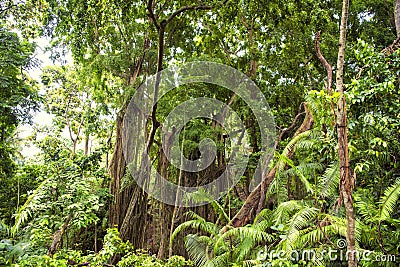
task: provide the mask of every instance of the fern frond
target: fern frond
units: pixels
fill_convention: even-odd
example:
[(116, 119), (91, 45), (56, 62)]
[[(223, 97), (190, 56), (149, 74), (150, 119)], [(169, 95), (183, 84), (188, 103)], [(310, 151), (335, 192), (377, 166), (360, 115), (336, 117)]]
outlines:
[(329, 227), (333, 229), (331, 230), (343, 237), (347, 236), (346, 235), (346, 219), (331, 215), (327, 215), (327, 220), (332, 224), (326, 227)]
[[(290, 159), (282, 153), (283, 154), (278, 154), (280, 164), (278, 170), (277, 174), (274, 180), (281, 180), (280, 185), (276, 184), (274, 189), (277, 194), (282, 193), (278, 190), (284, 186), (286, 189), (287, 180), (286, 177), (293, 176), (297, 176), (304, 186), (307, 192), (313, 192), (313, 187), (305, 176), (310, 177), (312, 172), (312, 167), (316, 167), (321, 164), (309, 164), (311, 165), (304, 164), (299, 166), (295, 166), (292, 160)], [(287, 170), (283, 170), (283, 167), (287, 165), (291, 168)], [(270, 194), (273, 192), (271, 190)], [(286, 179), (283, 179), (284, 176)]]
[(200, 239), (198, 235), (190, 234), (185, 237), (185, 246), (188, 252), (190, 259), (194, 261), (195, 262), (197, 266), (203, 266), (208, 262), (210, 258), (207, 254), (207, 244), (204, 244)]
[(0, 221), (0, 233), (4, 236), (8, 236), (10, 234), (11, 230), (11, 228), (6, 224), (2, 221)]
[(292, 214), (293, 214), (302, 208), (303, 208), (303, 204), (299, 201), (295, 200), (291, 200), (291, 201), (284, 202), (279, 205), (276, 209), (274, 213), (274, 220), (273, 220), (275, 225), (282, 224), (286, 224), (286, 223), (290, 218)]
[(272, 222), (268, 220), (263, 220), (265, 221), (262, 221), (258, 223), (253, 223), (252, 227), (258, 230), (263, 231), (267, 231), (270, 227), (271, 225), (272, 227)]
[(27, 199), (24, 204), (24, 205), (20, 207), (16, 215), (15, 216), (15, 222), (14, 226), (12, 226), (11, 230), (11, 234), (13, 237), (17, 233), (21, 226), (22, 225), (26, 222), (31, 215), (31, 211), (32, 207), (35, 203), (39, 203), (40, 201), (42, 190), (45, 186), (45, 185), (49, 183), (49, 182), (51, 178), (50, 176), (49, 178), (44, 180), (33, 192)]
[(280, 174), (277, 174), (275, 178), (276, 179), (273, 179), (269, 186), (267, 190), (265, 199), (270, 199), (277, 191), (278, 183), (276, 177)]
[(278, 172), (274, 180), (276, 185), (275, 186), (275, 193), (278, 204), (289, 200), (288, 196), (287, 183), (287, 179), (284, 177)]
[(318, 209), (317, 209), (313, 207), (308, 207), (306, 206), (300, 210), (290, 219), (289, 224), (289, 228), (287, 232), (286, 246), (290, 251), (293, 247), (293, 245), (299, 237), (299, 231), (304, 228), (308, 226), (311, 220), (315, 219), (315, 218), (318, 214)]
[(321, 195), (328, 198), (332, 198), (332, 197), (339, 187), (340, 177), (340, 168), (338, 162), (330, 164), (330, 165), (325, 171), (322, 177), (319, 188), (319, 191)]
[(205, 267), (222, 267), (229, 266), (230, 258), (230, 252), (226, 252), (213, 258), (205, 264)]
[[(291, 168), (289, 173), (292, 172), (292, 174), (296, 175), (305, 187), (306, 191), (312, 193), (313, 191), (312, 185), (310, 183), (303, 173), (298, 167), (294, 165), (292, 161), (287, 161), (287, 163)], [(302, 167), (304, 168), (304, 164)], [(308, 169), (307, 171), (309, 171)], [(303, 170), (304, 172), (304, 169)]]
[(303, 248), (309, 246), (316, 245), (324, 240), (325, 238), (339, 235), (340, 236), (345, 237), (346, 233), (346, 223), (345, 219), (339, 218), (335, 216), (331, 215), (327, 215), (322, 219), (330, 224), (322, 227), (316, 227), (305, 229), (299, 231), (299, 238), (293, 242), (293, 248)]
[(286, 157), (290, 154), (288, 153), (294, 149), (295, 149), (295, 145), (300, 141), (304, 140), (310, 136), (312, 132), (309, 130), (304, 132), (303, 132), (299, 134), (290, 140), (290, 141), (286, 146), (282, 152), (282, 156), (283, 155)]
[(379, 202), (380, 209), (379, 212), (379, 219), (380, 221), (384, 221), (390, 218), (393, 212), (396, 207), (396, 204), (399, 198), (400, 194), (400, 179), (398, 179), (393, 185), (385, 190), (384, 194), (381, 198)]
[(212, 206), (214, 210), (219, 216), (219, 217), (221, 220), (221, 222), (229, 222), (230, 220), (229, 216), (228, 215), (225, 211), (221, 204), (214, 200), (211, 203)]
[(171, 237), (171, 241), (172, 243), (178, 233), (186, 229), (191, 228), (189, 229), (201, 230), (212, 235), (218, 235), (219, 231), (220, 231), (221, 227), (213, 223), (209, 222), (208, 222), (200, 216), (195, 213), (189, 210), (188, 214), (194, 219), (185, 222), (179, 225), (174, 231)]
[(272, 211), (268, 209), (262, 209), (259, 214), (255, 217), (253, 224), (253, 226), (257, 224), (262, 221), (268, 221), (272, 223), (271, 217), (272, 218), (273, 211)]
[(231, 238), (238, 239), (243, 241), (243, 240), (248, 238), (255, 242), (262, 242), (264, 241), (271, 242), (273, 239), (272, 235), (269, 234), (256, 228), (249, 226), (245, 226), (243, 227), (233, 228), (227, 231), (219, 237), (214, 246), (214, 250), (217, 250), (218, 247), (223, 245), (225, 242)]
[(220, 217), (220, 218), (226, 222), (228, 222), (230, 221), (229, 217), (222, 206), (220, 206), (222, 205), (213, 199), (215, 198), (208, 193), (208, 192), (201, 190), (197, 191), (190, 194), (190, 199), (194, 201), (195, 202), (201, 203), (202, 202), (210, 202), (214, 210)]
[(357, 191), (354, 195), (354, 204), (357, 210), (361, 215), (365, 221), (369, 222), (373, 222), (377, 219), (377, 215), (379, 211), (378, 206), (377, 208), (373, 200), (373, 197), (368, 190), (364, 190), (360, 188)]
[(313, 162), (311, 163), (301, 163), (298, 165), (297, 165), (295, 170), (291, 168), (285, 171), (286, 174), (290, 176), (294, 176), (298, 173), (295, 172), (299, 172), (303, 175), (306, 176), (310, 176), (314, 174), (315, 172), (320, 171), (323, 169), (323, 165), (321, 163)]

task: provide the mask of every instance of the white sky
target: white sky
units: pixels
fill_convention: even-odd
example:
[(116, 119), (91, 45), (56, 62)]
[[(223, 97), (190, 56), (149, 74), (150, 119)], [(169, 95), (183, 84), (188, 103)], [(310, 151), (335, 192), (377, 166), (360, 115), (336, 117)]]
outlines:
[[(57, 62), (53, 63), (50, 57), (50, 52), (45, 52), (45, 47), (49, 46), (50, 40), (42, 37), (36, 40), (37, 46), (35, 53), (35, 57), (40, 60), (40, 67), (32, 69), (28, 71), (29, 75), (34, 79), (40, 82), (40, 77), (42, 73), (42, 68), (47, 66), (54, 65), (61, 65)], [(53, 116), (47, 113), (42, 109), (33, 115), (33, 124), (39, 127), (46, 126), (51, 126)], [(37, 147), (32, 144), (26, 144), (22, 146), (21, 154), (27, 158), (31, 158), (38, 154), (40, 151)], [(18, 127), (18, 138), (25, 139), (33, 133), (33, 126), (25, 124)], [(73, 62), (72, 58), (69, 53), (64, 60), (66, 60), (67, 64), (71, 64)], [(40, 139), (46, 137), (39, 134), (38, 138)], [(44, 94), (44, 90), (40, 89), (39, 93)], [(67, 137), (68, 135), (64, 136)]]

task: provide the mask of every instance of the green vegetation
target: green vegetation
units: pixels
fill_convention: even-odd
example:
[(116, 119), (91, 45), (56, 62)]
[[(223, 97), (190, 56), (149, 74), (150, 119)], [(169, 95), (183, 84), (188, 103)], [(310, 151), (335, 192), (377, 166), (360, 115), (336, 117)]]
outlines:
[[(37, 0), (3, 0), (0, 7), (0, 266), (209, 266), (400, 266), (400, 0), (351, 1), (281, 0), (263, 1), (243, 0), (211, 1)], [(263, 182), (253, 191), (248, 190), (260, 160), (265, 153), (256, 116), (239, 95), (213, 84), (196, 83), (179, 86), (159, 99), (150, 114), (142, 114), (138, 107), (137, 118), (147, 116), (143, 128), (152, 168), (170, 182), (188, 187), (203, 185), (216, 180), (229, 164), (229, 136), (215, 119), (197, 118), (187, 123), (178, 138), (184, 156), (191, 161), (201, 157), (200, 141), (207, 138), (216, 143), (216, 155), (205, 169), (195, 173), (181, 170), (168, 161), (165, 144), (171, 141), (162, 137), (163, 125), (169, 113), (185, 101), (203, 97), (219, 100), (234, 110), (245, 125), (251, 149), (245, 172), (237, 184), (216, 201), (203, 191), (193, 195), (194, 201), (210, 203), (195, 207), (176, 207), (161, 202), (146, 193), (133, 178), (124, 154), (124, 117), (131, 99), (146, 79), (164, 69), (194, 61), (210, 61), (225, 64), (246, 74), (259, 88), (267, 100), (276, 123), (275, 151), (261, 167)], [(39, 40), (47, 42), (53, 65), (45, 66), (40, 62), (43, 52), (38, 46)], [(141, 140), (130, 140), (137, 165), (143, 164), (143, 152), (135, 144)], [(51, 123), (35, 122), (38, 110), (46, 113)], [(345, 255), (353, 250), (358, 251), (358, 261)], [(28, 136), (21, 138), (20, 130), (29, 127)], [(135, 176), (146, 177), (148, 171), (144, 168)], [(222, 116), (223, 111), (210, 111), (214, 117)], [(169, 193), (160, 185), (160, 195)]]

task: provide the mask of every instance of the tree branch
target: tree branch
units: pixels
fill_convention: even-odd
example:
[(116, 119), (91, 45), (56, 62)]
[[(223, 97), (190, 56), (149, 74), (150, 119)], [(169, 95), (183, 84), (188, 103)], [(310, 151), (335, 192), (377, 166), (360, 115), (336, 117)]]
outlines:
[(147, 5), (147, 9), (149, 13), (149, 16), (155, 26), (158, 32), (160, 29), (160, 25), (159, 25), (157, 20), (154, 14), (153, 9), (153, 0), (149, 0)]
[(186, 6), (182, 7), (177, 10), (171, 15), (168, 18), (165, 22), (165, 24), (167, 24), (171, 22), (174, 18), (185, 11), (190, 10), (209, 10), (213, 8), (210, 6), (202, 5), (200, 6)]
[(68, 103), (67, 104), (65, 113), (66, 123), (67, 124), (70, 137), (71, 141), (74, 142), (75, 142), (75, 139), (73, 138), (72, 131), (71, 127), (72, 127), (70, 123), (68, 113), (69, 111), (70, 99), (68, 99)]
[[(228, 225), (231, 225), (235, 227), (239, 227), (244, 225), (254, 217), (254, 209), (258, 207), (258, 204), (261, 196), (261, 192), (266, 192), (269, 186), (275, 177), (277, 170), (282, 167), (279, 166), (279, 162), (267, 173), (268, 168), (267, 163), (268, 158), (263, 164), (262, 177), (262, 182), (253, 190), (244, 203), (239, 211), (231, 220)], [(308, 110), (307, 105), (304, 104), (306, 115), (301, 126), (298, 128), (293, 137), (295, 137), (300, 134), (308, 130), (310, 130), (314, 121), (311, 112)], [(294, 154), (294, 148), (292, 148), (286, 157), (291, 158)], [(285, 129), (284, 131), (289, 131)], [(288, 129), (292, 127), (286, 128)]]
[(400, 36), (396, 38), (393, 43), (381, 51), (381, 53), (384, 53), (386, 57), (387, 56), (391, 54), (396, 51), (396, 50), (400, 48)]
[(320, 39), (320, 32), (319, 30), (316, 34), (315, 41), (315, 47), (317, 55), (318, 58), (326, 70), (327, 72), (327, 82), (326, 89), (328, 94), (331, 95), (332, 93), (332, 88), (331, 90), (332, 84), (332, 78), (333, 76), (332, 71), (332, 67), (327, 61), (324, 57), (321, 52), (319, 43)]
[[(306, 114), (306, 112), (300, 112), (302, 107), (304, 103), (301, 103), (298, 114), (295, 117), (292, 123), (289, 127), (282, 130), (281, 131), (275, 142), (274, 147), (275, 151), (278, 147), (279, 143), (283, 138), (284, 135), (289, 132), (293, 130), (296, 125), (298, 120), (302, 115)], [(259, 214), (263, 208), (265, 200), (265, 191), (266, 187), (267, 179), (265, 181), (264, 179), (260, 188), (260, 198), (258, 204), (257, 211), (256, 209), (256, 214)], [(274, 154), (270, 154), (266, 159), (264, 164), (263, 175), (266, 174), (267, 166), (268, 162), (272, 159), (273, 155)]]
[(14, 7), (18, 7), (18, 5), (14, 4), (10, 5), (9, 6), (4, 8), (0, 10), (0, 15), (4, 15), (2, 14), (9, 10), (13, 8)]
[(61, 227), (60, 229), (55, 232), (52, 244), (49, 249), (48, 252), (48, 256), (53, 257), (53, 256), (58, 248), (62, 239), (62, 237), (69, 224), (69, 223), (73, 216), (72, 212), (66, 219), (64, 223)]

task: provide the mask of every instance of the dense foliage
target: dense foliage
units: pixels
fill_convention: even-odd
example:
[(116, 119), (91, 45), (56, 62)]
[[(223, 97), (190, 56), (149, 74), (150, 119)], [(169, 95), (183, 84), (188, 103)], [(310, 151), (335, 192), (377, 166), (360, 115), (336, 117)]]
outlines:
[[(349, 206), (344, 202), (349, 191), (355, 227), (353, 235), (361, 266), (398, 266), (400, 260), (400, 34), (395, 28), (400, 22), (400, 0), (350, 1), (344, 62), (344, 92), (340, 92), (340, 78), (335, 83), (329, 68), (336, 74), (343, 1), (290, 0), (256, 1), (229, 0), (225, 1), (172, 1), (28, 0), (24, 1), (4, 0), (0, 6), (0, 266), (313, 266), (347, 266), (345, 239), (349, 240)], [(217, 178), (228, 166), (229, 138), (221, 125), (212, 119), (196, 118), (186, 124), (178, 139), (185, 158), (195, 160), (201, 156), (200, 142), (207, 138), (216, 142), (216, 156), (208, 167), (197, 173), (183, 171), (169, 163), (163, 146), (162, 127), (169, 113), (185, 101), (205, 96), (226, 103), (236, 112), (245, 125), (251, 151), (245, 173), (237, 184), (216, 201), (202, 191), (192, 197), (195, 201), (211, 203), (191, 208), (167, 205), (146, 194), (131, 175), (123, 150), (123, 119), (130, 99), (147, 78), (168, 67), (178, 67), (190, 61), (211, 61), (228, 65), (246, 74), (260, 89), (269, 103), (276, 125), (276, 148), (265, 168), (264, 182), (251, 193), (249, 186), (259, 159), (265, 154), (261, 139), (262, 130), (249, 106), (237, 95), (216, 85), (199, 83), (180, 86), (162, 97), (147, 118), (145, 130), (152, 167), (173, 183), (189, 187), (207, 184)], [(38, 40), (47, 42), (54, 65), (44, 67), (39, 60), (45, 55), (37, 45)], [(343, 127), (347, 130), (349, 158), (348, 166), (344, 166), (340, 153), (344, 151), (340, 140)], [(38, 110), (47, 114), (52, 123), (32, 122)], [(344, 193), (343, 167), (347, 169), (351, 188)], [(27, 138), (22, 139), (19, 130), (22, 125), (31, 127)], [(346, 124), (342, 125), (336, 119), (344, 114)], [(39, 153), (21, 153), (34, 147)], [(344, 98), (346, 110), (339, 110)], [(146, 177), (145, 171), (134, 175)]]

